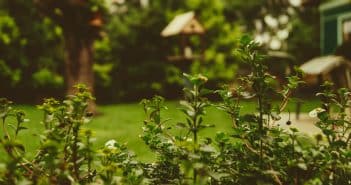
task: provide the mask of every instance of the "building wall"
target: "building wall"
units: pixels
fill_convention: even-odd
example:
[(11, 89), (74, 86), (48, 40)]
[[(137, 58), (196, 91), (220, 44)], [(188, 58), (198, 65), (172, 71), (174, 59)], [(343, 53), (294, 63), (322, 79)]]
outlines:
[(349, 4), (345, 4), (327, 9), (321, 10), (321, 51), (322, 55), (327, 55), (332, 54), (334, 53), (336, 48), (342, 43), (342, 23), (341, 25), (342, 20), (347, 18), (351, 18), (351, 3), (347, 3)]

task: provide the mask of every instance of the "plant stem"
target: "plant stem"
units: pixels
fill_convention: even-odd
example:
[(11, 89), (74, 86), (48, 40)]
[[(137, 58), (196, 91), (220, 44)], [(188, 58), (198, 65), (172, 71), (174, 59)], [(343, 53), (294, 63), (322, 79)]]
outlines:
[[(198, 90), (199, 90), (197, 86), (195, 84), (194, 88), (195, 92), (194, 99), (194, 113), (195, 111), (193, 118), (192, 123), (193, 121), (193, 139), (194, 141), (193, 146), (193, 150), (194, 154), (196, 154), (198, 153), (197, 149), (198, 141), (198, 135), (197, 137), (198, 127), (197, 121), (198, 113)], [(193, 172), (193, 184), (196, 184), (197, 180), (197, 171), (194, 167)]]
[[(293, 132), (291, 135), (292, 144), (291, 142), (292, 146), (291, 144), (292, 154), (292, 160), (296, 162), (296, 163), (298, 162), (296, 158), (295, 157), (295, 146), (294, 148), (295, 142), (295, 135)], [(296, 168), (294, 168), (293, 171), (295, 177), (294, 178), (294, 184), (298, 184), (298, 173)]]
[(79, 167), (77, 163), (78, 159), (78, 132), (79, 128), (77, 125), (73, 130), (73, 137), (74, 137), (72, 149), (72, 158), (73, 168), (73, 172), (77, 180), (79, 180), (80, 179), (79, 174)]
[(286, 107), (288, 103), (289, 97), (290, 99), (291, 93), (292, 93), (290, 89), (289, 89), (287, 93), (285, 95), (283, 100), (279, 106), (279, 113), (283, 111)]
[(263, 143), (262, 139), (263, 133), (262, 134), (263, 126), (263, 112), (262, 99), (261, 95), (258, 95), (259, 112), (259, 128), (260, 150), (260, 164), (262, 168), (263, 149)]
[[(193, 150), (194, 154), (197, 154), (198, 153), (197, 148), (198, 141), (197, 132), (197, 126), (196, 122), (197, 116), (195, 116), (193, 122), (194, 120), (193, 136), (194, 143), (193, 144)], [(197, 171), (194, 167), (193, 172), (193, 183), (196, 184), (197, 178)]]
[(70, 139), (70, 133), (72, 129), (72, 125), (71, 123), (66, 133), (66, 138), (65, 142), (64, 151), (63, 150), (65, 157), (64, 155), (65, 162), (67, 158), (68, 160), (69, 155), (68, 154), (68, 150)]
[(87, 142), (86, 140), (87, 144), (87, 151), (88, 149), (87, 154), (88, 171), (89, 175), (91, 171), (91, 164), (92, 160), (91, 157), (92, 159), (91, 155), (90, 142), (90, 138), (91, 137), (87, 136)]

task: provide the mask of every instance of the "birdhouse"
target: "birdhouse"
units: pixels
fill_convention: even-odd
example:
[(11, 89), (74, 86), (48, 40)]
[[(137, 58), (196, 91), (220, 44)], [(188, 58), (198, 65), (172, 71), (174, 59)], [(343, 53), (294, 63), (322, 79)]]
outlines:
[[(205, 32), (204, 28), (196, 18), (194, 12), (188, 12), (183, 14), (178, 15), (167, 25), (161, 33), (161, 36), (166, 37), (178, 37), (177, 40), (179, 40), (179, 46), (177, 47), (179, 52), (174, 53), (166, 58), (170, 61), (191, 61), (197, 59), (202, 59), (203, 53), (203, 36)], [(196, 37), (199, 41), (197, 45), (193, 42), (192, 37)]]
[(89, 23), (91, 26), (100, 28), (101, 27), (103, 26), (103, 20), (102, 16), (100, 12), (95, 12), (92, 17)]
[(333, 1), (329, 1), (325, 3), (320, 6), (321, 22), (321, 51), (323, 55), (333, 54), (336, 48), (345, 42), (346, 40), (351, 39), (351, 0), (335, 0)]
[(305, 74), (305, 81), (309, 84), (320, 84), (326, 81), (332, 81), (338, 88), (343, 87), (351, 88), (351, 75), (350, 77), (351, 66), (349, 62), (344, 58), (340, 56), (328, 55), (330, 56), (325, 56), (314, 58), (301, 65), (300, 68)]

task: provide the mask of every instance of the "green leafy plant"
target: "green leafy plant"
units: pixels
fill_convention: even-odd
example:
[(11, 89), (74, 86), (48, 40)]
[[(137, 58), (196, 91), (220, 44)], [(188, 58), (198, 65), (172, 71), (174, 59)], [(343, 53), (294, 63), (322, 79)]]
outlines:
[[(82, 85), (76, 85), (77, 93), (67, 97), (63, 102), (48, 98), (39, 108), (44, 112), (43, 126), (45, 130), (40, 136), (41, 144), (35, 157), (30, 160), (25, 157), (25, 148), (17, 139), (18, 134), (25, 130), (25, 115), (22, 111), (11, 108), (11, 102), (5, 99), (0, 99), (0, 116), (2, 123), (0, 144), (7, 156), (5, 163), (0, 165), (0, 184), (58, 184), (62, 185), (71, 184), (194, 184), (304, 184), (312, 185), (325, 184), (351, 184), (351, 143), (349, 114), (350, 102), (350, 91), (346, 89), (333, 90), (331, 83), (325, 83), (323, 92), (316, 94), (321, 98), (323, 107), (311, 111), (310, 115), (319, 118), (317, 125), (322, 131), (314, 138), (303, 135), (295, 128), (283, 129), (276, 124), (295, 90), (301, 82), (300, 78), (302, 74), (297, 69), (293, 76), (287, 77), (288, 84), (278, 91), (275, 85), (275, 77), (268, 73), (259, 45), (247, 37), (243, 37), (235, 54), (251, 67), (251, 74), (239, 78), (236, 87), (225, 86), (221, 89), (212, 91), (206, 89), (207, 78), (202, 75), (192, 75), (184, 74), (185, 83), (184, 98), (180, 103), (184, 119), (180, 121), (164, 118), (162, 112), (168, 108), (164, 106), (164, 98), (156, 96), (151, 99), (146, 99), (141, 102), (146, 117), (143, 123), (143, 130), (140, 137), (157, 158), (152, 162), (139, 162), (134, 154), (125, 145), (114, 140), (107, 141), (97, 152), (93, 146), (93, 131), (83, 127), (91, 120), (93, 115), (87, 111), (88, 102), (93, 99), (86, 87)], [(227, 113), (231, 120), (232, 129), (217, 133), (214, 139), (201, 134), (201, 130), (215, 126), (207, 123), (205, 119), (206, 111), (210, 107), (215, 107)], [(256, 110), (245, 114), (241, 113), (241, 103), (243, 99), (251, 99), (257, 102)], [(214, 93), (220, 96), (220, 101), (211, 103), (206, 97)], [(272, 99), (281, 99), (280, 103), (274, 105)], [(295, 124), (288, 120), (287, 125)]]

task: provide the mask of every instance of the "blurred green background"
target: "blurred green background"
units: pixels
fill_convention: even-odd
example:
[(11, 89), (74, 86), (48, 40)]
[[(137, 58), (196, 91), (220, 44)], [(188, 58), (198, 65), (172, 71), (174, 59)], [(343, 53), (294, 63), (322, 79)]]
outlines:
[[(244, 34), (250, 34), (263, 44), (264, 49), (286, 52), (295, 57), (294, 64), (300, 64), (315, 56), (319, 56), (319, 14), (318, 7), (323, 1), (315, 0), (307, 1), (285, 0), (276, 1), (270, 0), (265, 1), (249, 0), (242, 1), (224, 0), (88, 0), (85, 6), (93, 12), (99, 10), (103, 16), (103, 25), (99, 33), (99, 37), (93, 41), (94, 59), (93, 67), (95, 82), (95, 94), (98, 103), (109, 103), (138, 101), (142, 98), (159, 94), (167, 98), (178, 99), (181, 95), (182, 80), (180, 77), (182, 72), (201, 73), (209, 77), (209, 87), (214, 88), (231, 82), (245, 69), (233, 54), (239, 38)], [(16, 102), (25, 103), (40, 103), (43, 97), (52, 96), (58, 98), (64, 98), (66, 89), (65, 66), (65, 28), (54, 19), (40, 9), (36, 3), (46, 1), (18, 0), (1, 0), (0, 5), (0, 97), (7, 97)], [(177, 38), (163, 38), (160, 34), (166, 25), (177, 15), (189, 11), (196, 12), (196, 17), (206, 30), (204, 37), (204, 60), (195, 60), (185, 64), (185, 68), (180, 68), (178, 64), (167, 61), (166, 57), (180, 46)], [(53, 9), (53, 14), (61, 15), (64, 9)], [(200, 42), (195, 38), (192, 43), (197, 46)], [(273, 62), (270, 67), (277, 68), (278, 64)], [(77, 30), (78, 36), (82, 30)]]

